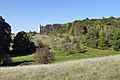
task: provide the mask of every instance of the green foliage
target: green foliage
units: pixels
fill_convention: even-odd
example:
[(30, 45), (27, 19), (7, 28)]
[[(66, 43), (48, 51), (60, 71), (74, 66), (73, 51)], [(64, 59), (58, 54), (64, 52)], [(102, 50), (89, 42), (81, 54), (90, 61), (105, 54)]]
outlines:
[(37, 40), (35, 44), (37, 46), (44, 46), (42, 42), (43, 41)]
[(119, 29), (113, 32), (113, 36), (111, 41), (112, 43), (112, 48), (117, 51), (120, 51), (120, 30)]
[(26, 33), (28, 34), (27, 35), (29, 38), (31, 40), (33, 36), (34, 36), (38, 33), (34, 31), (32, 31), (34, 32), (30, 31)]
[[(119, 44), (119, 41), (113, 41), (112, 37), (113, 38), (114, 36), (112, 36), (110, 40), (108, 37), (110, 37), (111, 33), (111, 32), (115, 32), (117, 30), (115, 29), (120, 29), (120, 18), (116, 18), (112, 16), (108, 18), (103, 17), (103, 19), (87, 19), (89, 18), (82, 20), (76, 20), (70, 23), (71, 22), (63, 24), (62, 24), (56, 28), (53, 26), (50, 27), (57, 29), (56, 30), (55, 34), (56, 33), (67, 34), (69, 34), (73, 36), (81, 36), (79, 37), (83, 36), (85, 37), (83, 42), (85, 43), (83, 44), (89, 47), (102, 49), (102, 48), (104, 49), (113, 48), (115, 49), (113, 50), (118, 50), (119, 48), (120, 47), (115, 45)], [(50, 30), (47, 26), (48, 25), (44, 26), (46, 30), (46, 32)], [(102, 43), (101, 38), (101, 37), (105, 39), (105, 44), (104, 44), (104, 40)], [(104, 46), (104, 48), (103, 48), (103, 44)], [(111, 34), (113, 35), (113, 33)], [(67, 40), (66, 41), (67, 43)]]
[(73, 22), (69, 32), (70, 35), (74, 35), (74, 25)]
[(101, 37), (105, 37), (105, 34), (104, 29), (101, 29), (99, 33), (100, 38)]
[(71, 40), (72, 44), (77, 43), (79, 41), (75, 38), (72, 38)]
[(108, 49), (109, 45), (108, 47), (108, 40), (106, 38), (102, 37), (98, 39), (98, 48), (103, 50)]
[(76, 53), (77, 53), (81, 52), (81, 48), (79, 42), (76, 42), (75, 45), (75, 49)]
[(63, 37), (63, 35), (59, 33), (55, 35), (57, 36), (56, 37), (64, 38)]
[(21, 31), (20, 33), (19, 31), (13, 41), (13, 50), (17, 55), (17, 53), (20, 54), (30, 54), (35, 52), (35, 47), (34, 43), (30, 41), (28, 36), (27, 35), (24, 31)]
[(95, 35), (93, 31), (89, 32), (88, 32), (85, 37), (86, 42), (85, 45), (92, 48), (97, 48), (98, 46), (98, 40), (97, 40)]
[(71, 54), (72, 52), (72, 47), (71, 43), (64, 43), (63, 45), (63, 49), (61, 50), (64, 50), (66, 54)]
[(87, 42), (86, 46), (90, 47), (91, 48), (97, 48), (98, 46), (98, 40), (92, 39), (88, 39)]
[(66, 42), (70, 42), (71, 41), (68, 35), (65, 35), (64, 38), (65, 43)]

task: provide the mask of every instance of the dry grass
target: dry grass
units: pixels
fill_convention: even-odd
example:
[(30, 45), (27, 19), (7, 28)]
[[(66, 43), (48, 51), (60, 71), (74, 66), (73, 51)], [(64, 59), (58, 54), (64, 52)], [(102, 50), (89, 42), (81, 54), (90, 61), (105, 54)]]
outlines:
[(120, 80), (120, 55), (117, 55), (113, 56), (99, 58), (87, 59), (80, 60), (68, 61), (59, 63), (43, 65), (37, 65), (25, 66), (9, 67), (1, 67), (0, 70), (0, 80)]

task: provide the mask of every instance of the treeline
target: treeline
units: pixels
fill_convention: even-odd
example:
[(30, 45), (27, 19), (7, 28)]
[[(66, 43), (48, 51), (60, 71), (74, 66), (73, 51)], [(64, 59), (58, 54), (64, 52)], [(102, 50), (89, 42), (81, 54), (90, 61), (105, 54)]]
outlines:
[(54, 55), (53, 57), (52, 53), (49, 52), (49, 47), (46, 48), (46, 45), (43, 45), (42, 42), (39, 42), (36, 44), (31, 40), (32, 36), (33, 36), (38, 33), (34, 32), (31, 32), (31, 31), (28, 33), (27, 33), (23, 31), (18, 32), (16, 35), (11, 33), (11, 27), (0, 15), (0, 65), (3, 64), (7, 64), (12, 62), (12, 57), (24, 56), (29, 55), (35, 53), (34, 61), (36, 61), (38, 63), (47, 63), (52, 60), (54, 60)]
[(91, 19), (87, 18), (83, 20), (77, 20), (73, 22), (69, 22), (64, 24), (49, 24), (45, 26), (40, 26), (40, 33), (43, 34), (52, 34), (54, 35), (59, 34), (63, 35), (61, 34), (68, 34), (74, 36), (78, 36), (82, 38), (82, 43), (86, 46), (94, 48), (103, 49), (113, 49), (117, 51), (119, 51), (120, 49), (120, 18), (111, 17), (107, 18), (103, 17), (102, 19)]

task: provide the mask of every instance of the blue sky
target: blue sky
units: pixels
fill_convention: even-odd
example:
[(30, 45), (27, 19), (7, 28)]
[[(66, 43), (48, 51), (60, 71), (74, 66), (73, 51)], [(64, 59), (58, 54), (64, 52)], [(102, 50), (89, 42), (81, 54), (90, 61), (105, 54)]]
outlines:
[(12, 28), (12, 32), (17, 33), (15, 32), (22, 31), (37, 31), (37, 29), (41, 23), (43, 25), (53, 23), (62, 23), (71, 22), (75, 20), (89, 18), (98, 18), (114, 16), (116, 17), (120, 17), (120, 0), (0, 0), (0, 16), (3, 16), (6, 20), (11, 26)]

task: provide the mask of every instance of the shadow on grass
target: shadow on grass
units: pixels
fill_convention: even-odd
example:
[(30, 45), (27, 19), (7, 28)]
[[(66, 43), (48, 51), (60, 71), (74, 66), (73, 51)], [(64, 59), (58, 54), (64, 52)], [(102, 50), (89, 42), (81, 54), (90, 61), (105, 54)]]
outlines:
[(14, 62), (6, 64), (0, 64), (0, 67), (9, 67), (18, 66), (29, 65), (34, 63), (34, 61), (23, 61), (19, 62)]

